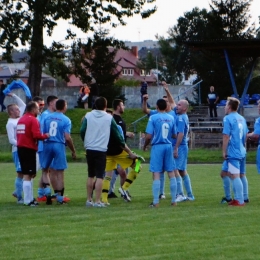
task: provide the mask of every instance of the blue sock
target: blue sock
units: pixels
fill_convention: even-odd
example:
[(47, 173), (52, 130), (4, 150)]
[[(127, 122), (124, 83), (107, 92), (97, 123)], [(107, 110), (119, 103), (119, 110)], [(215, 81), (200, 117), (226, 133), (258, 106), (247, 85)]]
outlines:
[(161, 174), (160, 172), (160, 194), (166, 194), (164, 193), (165, 183), (165, 175), (163, 171)]
[(41, 198), (44, 196), (44, 188), (38, 188), (38, 197)]
[(118, 175), (116, 170), (114, 170), (113, 173), (112, 178), (110, 182), (110, 186), (108, 194), (112, 193), (113, 192), (114, 192), (116, 180)]
[(159, 198), (160, 184), (160, 180), (153, 180), (152, 190), (153, 196), (153, 203), (154, 205), (159, 203)]
[(227, 176), (223, 177), (222, 176), (223, 186), (224, 190), (225, 198), (229, 200), (231, 199), (231, 194), (230, 187), (231, 185), (230, 178)]
[(177, 176), (179, 177), (176, 177), (177, 187), (177, 195), (181, 195), (184, 196), (182, 183), (182, 179), (181, 176)]
[(244, 176), (240, 178), (243, 186), (243, 196), (244, 200), (247, 200), (248, 198), (248, 183), (247, 178), (244, 174)]
[(47, 196), (51, 196), (51, 190), (49, 186), (48, 185), (45, 189), (44, 187), (44, 195)]
[(57, 202), (60, 202), (60, 204), (63, 200), (63, 196), (59, 195), (57, 195), (56, 198)]
[(183, 180), (184, 186), (186, 190), (188, 198), (189, 197), (193, 197), (191, 184), (189, 175), (188, 174), (187, 172), (186, 175), (182, 178)]
[(15, 182), (15, 192), (17, 196), (18, 201), (19, 200), (22, 199), (23, 185), (23, 179), (18, 177), (16, 177)]
[(238, 200), (240, 204), (243, 204), (244, 203), (243, 192), (243, 187), (242, 182), (240, 178), (234, 178), (232, 181), (232, 182), (234, 193), (235, 200)]
[(175, 177), (171, 177), (170, 180), (170, 190), (172, 199), (171, 201), (172, 203), (176, 201), (177, 188), (177, 184), (176, 179)]

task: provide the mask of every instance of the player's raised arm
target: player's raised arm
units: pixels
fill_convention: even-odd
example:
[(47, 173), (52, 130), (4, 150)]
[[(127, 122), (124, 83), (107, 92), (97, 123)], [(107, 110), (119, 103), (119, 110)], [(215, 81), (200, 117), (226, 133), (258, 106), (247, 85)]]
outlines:
[(165, 81), (162, 81), (162, 84), (165, 90), (167, 97), (168, 100), (171, 105), (172, 109), (175, 107), (176, 107), (176, 103), (175, 103), (174, 99), (169, 90), (168, 85)]
[(143, 95), (143, 97), (142, 110), (145, 114), (149, 115), (150, 114), (150, 110), (147, 105), (148, 95), (149, 94), (147, 94)]

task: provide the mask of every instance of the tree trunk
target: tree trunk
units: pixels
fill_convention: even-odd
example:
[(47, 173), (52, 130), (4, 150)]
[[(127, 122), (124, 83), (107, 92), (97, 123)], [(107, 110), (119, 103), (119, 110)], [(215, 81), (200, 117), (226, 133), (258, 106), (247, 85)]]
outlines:
[(41, 13), (36, 10), (35, 11), (35, 15), (33, 29), (31, 41), (31, 50), (30, 57), (29, 74), (28, 85), (31, 91), (32, 96), (39, 96), (40, 94), (40, 87), (42, 74), (43, 58), (43, 21)]

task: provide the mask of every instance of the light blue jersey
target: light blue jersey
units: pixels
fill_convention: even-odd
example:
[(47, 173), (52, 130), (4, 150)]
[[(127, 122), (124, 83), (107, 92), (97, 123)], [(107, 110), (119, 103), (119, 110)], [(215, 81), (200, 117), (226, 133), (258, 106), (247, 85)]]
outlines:
[[(254, 134), (259, 135), (260, 135), (260, 117), (256, 119), (254, 126)], [(258, 144), (260, 144), (260, 137), (258, 140)]]
[(44, 155), (42, 165), (43, 168), (48, 168), (50, 167), (57, 170), (63, 170), (67, 168), (66, 152), (66, 148), (65, 146), (66, 142), (65, 137), (65, 133), (70, 134), (71, 128), (71, 120), (61, 112), (53, 112), (46, 117), (44, 121), (43, 130), (44, 133), (49, 133), (50, 136), (44, 145)]
[[(43, 131), (44, 121), (47, 116), (52, 112), (48, 110), (45, 110), (42, 114), (37, 116), (38, 122), (39, 120), (41, 132), (44, 133)], [(38, 141), (38, 153), (43, 151), (43, 141)]]
[[(173, 109), (169, 111), (165, 113), (167, 113), (167, 114), (172, 116), (174, 119), (174, 124), (176, 129), (176, 119), (177, 115), (176, 112), (176, 108)], [(173, 139), (171, 135), (169, 138), (172, 144), (172, 146), (174, 146), (176, 142), (176, 140), (174, 137)], [(158, 112), (157, 110), (150, 110), (150, 112), (149, 116), (151, 116), (159, 113)]]
[(61, 112), (53, 112), (46, 117), (44, 121), (43, 132), (45, 133), (49, 133), (50, 137), (45, 141), (48, 142), (54, 142), (66, 144), (64, 133), (69, 133), (70, 135), (71, 127), (71, 120)]
[(189, 125), (189, 120), (187, 114), (178, 114), (176, 118), (176, 122), (177, 134), (179, 133), (183, 133), (184, 135), (182, 140), (180, 144), (181, 145), (187, 145), (188, 143), (189, 137), (188, 139)]
[(229, 141), (227, 149), (227, 155), (228, 159), (241, 159), (245, 157), (246, 155), (246, 150), (245, 145), (246, 135), (248, 131), (247, 125), (245, 119), (241, 115), (236, 112), (233, 112), (228, 115), (225, 116), (223, 120), (223, 131), (222, 133), (229, 136)]
[(176, 134), (176, 130), (173, 117), (167, 113), (158, 113), (151, 116), (150, 117), (147, 125), (146, 132), (147, 133), (152, 135), (152, 139), (151, 143), (152, 145), (161, 144), (171, 144), (171, 136)]
[[(260, 139), (259, 137), (258, 142), (257, 155), (256, 160), (256, 164), (258, 173), (260, 174)], [(254, 134), (260, 135), (260, 117), (256, 119), (254, 126)]]

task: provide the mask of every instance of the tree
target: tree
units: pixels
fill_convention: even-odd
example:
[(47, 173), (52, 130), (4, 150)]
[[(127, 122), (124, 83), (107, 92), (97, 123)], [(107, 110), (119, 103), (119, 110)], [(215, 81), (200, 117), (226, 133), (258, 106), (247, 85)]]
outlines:
[(125, 45), (120, 41), (116, 40), (112, 37), (108, 37), (108, 31), (102, 29), (94, 33), (93, 38), (88, 38), (87, 42), (82, 44), (81, 40), (74, 44), (72, 54), (70, 59), (72, 71), (75, 75), (79, 76), (82, 82), (89, 83), (92, 77), (94, 77), (99, 87), (100, 95), (106, 97), (110, 105), (113, 99), (120, 94), (121, 88), (115, 85), (115, 81), (119, 76), (121, 72), (116, 70), (117, 65), (114, 60), (117, 50)]
[[(162, 54), (167, 57), (166, 61), (167, 67), (177, 74), (183, 72), (189, 74), (197, 72), (199, 79), (203, 79), (203, 85), (202, 94), (206, 95), (209, 85), (215, 85), (222, 99), (233, 93), (232, 92), (229, 76), (223, 54), (219, 54), (206, 51), (191, 51), (183, 42), (193, 40), (206, 40), (211, 41), (223, 39), (247, 39), (255, 37), (255, 29), (254, 25), (249, 26), (250, 15), (248, 13), (251, 0), (247, 1), (243, 0), (213, 0), (210, 6), (210, 10), (194, 8), (192, 11), (184, 13), (184, 16), (179, 18), (176, 25), (168, 30), (169, 38), (158, 37), (161, 48)], [(251, 60), (243, 58), (244, 59), (232, 59), (233, 69), (236, 74), (237, 89), (242, 93), (241, 89), (244, 85), (245, 78), (248, 71), (247, 66)]]
[[(142, 18), (146, 18), (156, 11), (156, 7), (151, 5), (156, 0), (142, 1), (136, 0), (126, 1), (116, 0), (112, 1), (92, 0), (58, 0), (26, 0), (20, 1), (6, 0), (0, 2), (0, 47), (6, 50), (5, 56), (10, 62), (12, 49), (20, 44), (24, 46), (29, 43), (30, 47), (29, 56), (30, 54), (29, 79), (28, 83), (33, 95), (40, 95), (40, 86), (42, 67), (52, 61), (55, 56), (61, 57), (64, 44), (53, 41), (52, 47), (48, 48), (44, 45), (43, 38), (44, 29), (47, 29), (47, 34), (51, 37), (54, 29), (57, 25), (57, 21), (61, 19), (69, 21), (74, 26), (81, 29), (85, 34), (89, 31), (95, 31), (96, 25), (100, 25), (108, 23), (113, 27), (126, 24), (123, 18), (132, 16), (135, 14), (141, 14)], [(72, 30), (68, 29), (66, 39), (75, 39), (76, 35)], [(65, 75), (64, 71), (57, 71), (58, 74)], [(151, 6), (150, 10), (147, 6)]]

